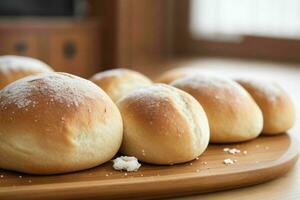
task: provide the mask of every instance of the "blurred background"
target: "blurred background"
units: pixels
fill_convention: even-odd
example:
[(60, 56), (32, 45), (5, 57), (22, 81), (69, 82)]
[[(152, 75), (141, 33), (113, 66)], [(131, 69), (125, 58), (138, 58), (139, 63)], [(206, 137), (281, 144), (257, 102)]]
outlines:
[[(286, 89), (295, 103), (296, 111), (300, 112), (300, 0), (53, 0), (49, 1), (31, 0), (0, 0), (0, 55), (11, 54), (29, 56), (43, 60), (57, 71), (63, 71), (75, 74), (87, 78), (97, 72), (116, 67), (125, 67), (137, 70), (151, 77), (155, 77), (164, 71), (177, 67), (196, 67), (208, 72), (224, 75), (250, 76), (273, 79)], [(300, 177), (300, 161), (294, 171), (280, 180), (258, 187), (253, 187), (251, 192), (263, 196), (273, 194), (285, 197), (292, 197), (296, 195), (298, 190), (295, 186)], [(299, 139), (300, 121), (299, 116), (295, 126), (290, 132)], [(236, 197), (248, 197), (249, 191), (247, 187), (243, 190), (235, 190)], [(232, 200), (233, 194), (231, 190), (222, 196)], [(216, 199), (213, 195), (208, 199)]]
[(57, 71), (64, 71), (83, 76), (88, 77), (96, 72), (113, 67), (125, 67), (134, 68), (149, 74), (154, 73), (158, 70), (165, 69), (177, 65), (189, 65), (187, 64), (178, 64), (180, 60), (185, 60), (205, 58), (240, 59), (296, 63), (300, 61), (300, 1), (296, 0), (53, 0), (49, 1), (29, 0), (0, 0), (0, 54), (12, 54), (29, 56), (38, 58), (48, 63)]
[[(280, 83), (290, 94), (295, 102), (300, 102), (300, 0), (294, 0), (53, 0), (49, 1), (31, 0), (0, 0), (0, 55), (10, 54), (28, 56), (40, 59), (47, 63), (57, 71), (67, 72), (88, 78), (97, 72), (116, 67), (125, 67), (139, 71), (153, 78), (169, 69), (177, 67), (196, 67), (208, 72), (225, 75), (250, 76), (265, 78), (270, 78)], [(296, 104), (296, 109), (300, 112), (300, 104)]]

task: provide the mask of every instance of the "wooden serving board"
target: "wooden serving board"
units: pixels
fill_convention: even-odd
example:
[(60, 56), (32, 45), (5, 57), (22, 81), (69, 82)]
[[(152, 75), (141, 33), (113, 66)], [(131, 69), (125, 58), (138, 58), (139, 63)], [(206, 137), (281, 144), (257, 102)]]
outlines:
[[(192, 194), (209, 192), (237, 188), (265, 182), (278, 177), (282, 175), (290, 169), (295, 163), (298, 157), (298, 151), (297, 142), (288, 135), (286, 134), (272, 137), (260, 137), (252, 141), (244, 143), (228, 145), (210, 145), (206, 152), (196, 160), (184, 164), (169, 166), (156, 166), (143, 164), (138, 172), (128, 173), (113, 170), (111, 162), (92, 169), (70, 174), (47, 176), (33, 176), (0, 170), (0, 199), (79, 199), (115, 199), (124, 198), (128, 199), (137, 198), (158, 198)], [(241, 149), (242, 153), (232, 155), (222, 151), (227, 147)], [(236, 163), (229, 165), (223, 164), (223, 160), (227, 158), (237, 159)], [(247, 155), (242, 152), (247, 151)]]

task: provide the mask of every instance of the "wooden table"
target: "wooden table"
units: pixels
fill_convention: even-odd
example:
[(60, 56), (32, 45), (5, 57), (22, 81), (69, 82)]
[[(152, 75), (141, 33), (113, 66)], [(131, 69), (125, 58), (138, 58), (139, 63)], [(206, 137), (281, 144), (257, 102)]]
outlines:
[[(177, 67), (198, 67), (209, 73), (213, 73), (221, 75), (236, 76), (252, 76), (272, 79), (278, 82), (281, 86), (285, 88), (291, 96), (296, 107), (297, 113), (300, 114), (300, 64), (291, 64), (240, 60), (234, 60), (214, 58), (198, 58), (196, 59), (172, 62), (162, 65), (167, 69)], [(300, 199), (300, 161), (296, 165), (292, 170), (282, 177), (273, 181), (255, 186), (238, 189), (233, 190), (200, 195), (175, 198), (172, 199), (176, 200), (193, 200), (197, 199), (206, 200), (213, 200), (218, 199), (227, 200), (244, 199), (242, 200), (265, 199), (271, 200), (276, 199), (283, 199), (287, 200), (292, 199)], [(295, 125), (289, 132), (300, 141), (300, 119), (298, 114)], [(144, 71), (153, 77), (154, 76), (159, 74), (162, 68), (161, 67), (155, 68), (153, 66), (150, 68), (145, 68)]]

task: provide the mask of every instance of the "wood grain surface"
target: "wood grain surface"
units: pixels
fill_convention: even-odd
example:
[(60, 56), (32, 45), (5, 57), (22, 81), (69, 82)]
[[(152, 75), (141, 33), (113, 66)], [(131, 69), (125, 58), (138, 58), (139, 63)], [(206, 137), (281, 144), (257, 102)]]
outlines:
[[(260, 137), (252, 141), (238, 144), (226, 145), (210, 145), (207, 151), (196, 160), (184, 164), (169, 166), (159, 166), (143, 164), (138, 172), (127, 173), (113, 170), (111, 161), (106, 164), (92, 169), (70, 174), (47, 176), (34, 176), (0, 170), (0, 199), (89, 199), (93, 198), (102, 199), (115, 199), (124, 198), (128, 199), (137, 198), (158, 198), (209, 192), (242, 187), (260, 183), (276, 178), (282, 175), (286, 172), (293, 166), (297, 159), (298, 155), (294, 140), (287, 134), (283, 134), (275, 137)], [(223, 151), (225, 147), (241, 149), (241, 153), (233, 155)], [(222, 162), (225, 158), (237, 159), (235, 164), (226, 165)], [(247, 154), (242, 153), (247, 150)]]

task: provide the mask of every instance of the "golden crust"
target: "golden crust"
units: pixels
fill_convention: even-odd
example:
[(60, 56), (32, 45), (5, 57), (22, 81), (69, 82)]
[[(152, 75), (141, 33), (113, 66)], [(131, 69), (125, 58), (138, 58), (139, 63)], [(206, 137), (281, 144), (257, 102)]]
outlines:
[(183, 67), (179, 67), (181, 68), (177, 68), (169, 70), (165, 72), (156, 79), (155, 82), (160, 83), (162, 83), (169, 84), (177, 79), (185, 77), (190, 75), (194, 75), (196, 73), (201, 73), (201, 71), (199, 69), (195, 68)]
[(249, 94), (239, 85), (233, 81), (223, 78), (201, 75), (199, 74), (194, 76), (189, 76), (172, 82), (171, 85), (183, 90), (195, 97), (203, 107), (207, 115), (211, 132), (210, 142), (215, 143), (226, 143), (246, 141), (254, 138), (258, 136), (262, 130), (263, 120), (261, 111)]
[(136, 156), (139, 160), (154, 164), (172, 164), (184, 162), (194, 159), (201, 154), (207, 148), (209, 137), (209, 129), (206, 116), (200, 104), (192, 97), (186, 93), (170, 86), (159, 84), (135, 91), (119, 101), (118, 105), (123, 118), (124, 128), (124, 137), (121, 150), (124, 154)]
[(243, 86), (250, 94), (256, 102), (262, 111), (264, 120), (263, 133), (269, 135), (274, 134), (278, 134), (283, 133), (293, 126), (295, 121), (295, 109), (291, 99), (285, 91), (277, 84), (272, 82), (256, 80), (242, 79), (238, 79), (237, 82)]
[(0, 56), (0, 89), (4, 88), (7, 85), (21, 78), (31, 75), (33, 75), (41, 73), (52, 72), (53, 70), (46, 64), (39, 60), (27, 57), (17, 56)]
[(68, 172), (85, 169), (96, 166), (111, 159), (116, 153), (120, 146), (122, 138), (122, 120), (119, 112), (116, 106), (102, 90), (91, 82), (69, 74), (63, 73), (49, 73), (39, 75), (31, 76), (21, 79), (9, 85), (0, 91), (0, 167), (2, 168), (35, 174), (51, 174)]
[(105, 91), (111, 98), (114, 102), (118, 101), (119, 99), (133, 91), (137, 89), (143, 87), (152, 85), (152, 81), (141, 73), (132, 70), (119, 68), (117, 69), (113, 69), (98, 73), (91, 77), (90, 80), (92, 81)]

